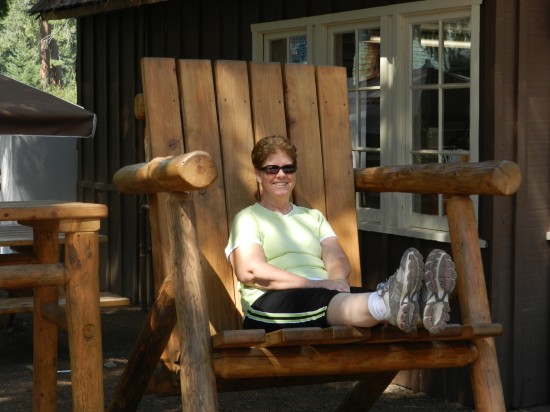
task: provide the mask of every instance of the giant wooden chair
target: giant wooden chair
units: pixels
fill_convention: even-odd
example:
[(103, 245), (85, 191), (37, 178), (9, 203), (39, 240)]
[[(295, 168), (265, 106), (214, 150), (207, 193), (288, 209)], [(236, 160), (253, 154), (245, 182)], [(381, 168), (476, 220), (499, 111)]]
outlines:
[[(122, 168), (115, 176), (116, 186), (124, 193), (149, 193), (154, 263), (158, 294), (110, 405), (110, 410), (134, 410), (146, 389), (164, 386), (151, 377), (162, 356), (173, 359), (179, 355), (179, 387), (185, 411), (217, 410), (217, 390), (352, 380), (360, 380), (342, 411), (369, 408), (401, 369), (470, 367), (472, 388), (477, 411), (505, 410), (493, 336), (501, 334), (501, 326), (491, 322), (473, 205), (469, 195), (511, 195), (519, 188), (520, 174), (517, 165), (506, 161), (471, 164), (440, 164), (352, 170), (345, 68), (323, 66), (266, 64), (231, 61), (182, 60), (145, 58), (142, 62), (143, 100), (136, 99), (146, 120), (146, 149), (149, 162)], [(443, 333), (432, 335), (422, 328), (408, 335), (392, 327), (357, 328), (344, 327), (289, 329), (266, 334), (263, 330), (240, 330), (241, 316), (233, 273), (224, 253), (231, 221), (236, 212), (255, 202), (258, 190), (249, 155), (256, 139), (269, 135), (287, 135), (298, 148), (300, 169), (293, 202), (321, 210), (330, 221), (353, 265), (351, 285), (360, 285), (358, 234), (355, 209), (356, 191), (442, 193), (448, 197), (446, 205), (453, 256), (458, 272), (457, 288), (462, 324), (451, 324)], [(173, 337), (181, 339), (181, 346), (167, 345), (175, 325)]]

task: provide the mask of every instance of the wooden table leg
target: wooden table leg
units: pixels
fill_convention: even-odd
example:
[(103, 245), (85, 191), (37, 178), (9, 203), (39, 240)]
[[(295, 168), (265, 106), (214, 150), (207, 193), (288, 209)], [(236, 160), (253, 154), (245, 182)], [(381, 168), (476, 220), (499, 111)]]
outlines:
[(98, 236), (97, 232), (74, 232), (65, 234), (65, 264), (70, 276), (66, 289), (66, 305), (68, 325), (68, 333), (72, 379), (73, 411), (104, 411), (103, 369), (102, 354), (102, 341), (99, 304), (99, 255)]
[[(55, 411), (57, 398), (57, 363), (58, 341), (58, 326), (43, 317), (41, 311), (41, 305), (48, 303), (58, 304), (58, 290), (57, 286), (49, 287), (34, 287), (33, 323), (33, 411)], [(58, 263), (59, 257), (58, 232), (34, 229), (34, 252), (39, 263)]]

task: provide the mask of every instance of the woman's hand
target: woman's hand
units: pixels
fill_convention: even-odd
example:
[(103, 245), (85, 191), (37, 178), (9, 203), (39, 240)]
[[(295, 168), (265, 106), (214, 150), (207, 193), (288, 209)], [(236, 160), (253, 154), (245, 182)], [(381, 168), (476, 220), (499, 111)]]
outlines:
[(315, 287), (326, 288), (324, 289), (334, 290), (345, 293), (350, 293), (350, 285), (346, 279), (327, 279), (325, 280), (319, 280), (315, 281)]

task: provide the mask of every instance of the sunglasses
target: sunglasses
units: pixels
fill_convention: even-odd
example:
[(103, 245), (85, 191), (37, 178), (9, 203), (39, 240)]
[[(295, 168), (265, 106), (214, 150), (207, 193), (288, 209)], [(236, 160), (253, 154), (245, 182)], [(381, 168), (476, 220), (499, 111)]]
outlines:
[(263, 167), (259, 168), (259, 170), (271, 175), (275, 175), (279, 173), (280, 170), (282, 170), (284, 174), (294, 174), (297, 170), (297, 166), (293, 164), (288, 164), (286, 165), (281, 166), (273, 165), (267, 165)]

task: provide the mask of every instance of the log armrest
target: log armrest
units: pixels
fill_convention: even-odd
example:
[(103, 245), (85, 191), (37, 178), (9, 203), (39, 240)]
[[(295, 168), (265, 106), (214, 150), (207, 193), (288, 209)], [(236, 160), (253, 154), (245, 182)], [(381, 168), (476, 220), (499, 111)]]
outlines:
[(504, 160), (502, 161), (490, 161), (475, 163), (456, 163), (395, 166), (384, 166), (354, 170), (355, 184), (356, 191), (383, 192), (397, 192), (433, 194), (468, 195), (511, 195), (517, 191), (521, 182), (521, 172), (518, 165), (510, 161)]
[(182, 192), (202, 190), (209, 186), (217, 178), (217, 170), (209, 154), (202, 151), (195, 151), (184, 155), (161, 158), (156, 158), (147, 163), (143, 163), (126, 166), (115, 173), (113, 180), (118, 190), (123, 193), (129, 194), (170, 192)]

